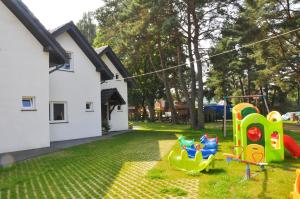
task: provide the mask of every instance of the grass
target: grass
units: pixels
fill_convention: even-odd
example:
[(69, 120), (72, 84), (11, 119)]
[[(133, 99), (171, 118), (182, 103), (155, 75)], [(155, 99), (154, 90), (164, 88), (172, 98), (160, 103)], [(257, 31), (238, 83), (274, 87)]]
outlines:
[(297, 124), (297, 121), (285, 120), (287, 121), (283, 121), (283, 123), (288, 124)]
[(185, 196), (189, 193), (188, 192), (180, 188), (176, 187), (164, 187), (166, 188), (162, 188), (160, 191), (161, 193), (170, 195), (175, 196)]
[[(135, 131), (108, 139), (67, 149), (62, 151), (22, 162), (7, 168), (0, 168), (0, 199), (13, 198), (129, 198), (168, 198), (172, 197), (187, 198), (287, 198), (295, 180), (295, 169), (300, 167), (300, 161), (293, 159), (287, 152), (285, 162), (272, 164), (264, 171), (260, 171), (258, 167), (251, 167), (252, 179), (248, 181), (244, 181), (245, 165), (235, 162), (227, 164), (222, 154), (224, 152), (229, 152), (232, 144), (232, 133), (228, 130), (228, 136), (223, 138), (221, 129), (222, 123), (207, 124), (205, 131), (195, 131), (184, 125), (176, 125), (160, 123), (135, 123), (139, 128)], [(208, 133), (212, 136), (218, 136), (220, 141), (220, 151), (216, 156), (215, 168), (209, 172), (195, 173), (187, 173), (175, 170), (169, 167), (167, 156), (170, 150), (179, 150), (179, 146), (176, 141), (177, 137), (183, 134), (189, 139), (198, 140), (203, 133)], [(293, 137), (300, 143), (300, 134), (290, 131), (285, 132)]]

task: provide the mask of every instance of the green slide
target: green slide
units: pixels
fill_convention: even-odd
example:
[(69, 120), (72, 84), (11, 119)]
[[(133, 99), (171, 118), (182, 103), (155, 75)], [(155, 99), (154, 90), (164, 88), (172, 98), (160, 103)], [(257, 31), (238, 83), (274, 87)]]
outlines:
[(215, 155), (210, 155), (208, 159), (203, 159), (201, 151), (197, 151), (195, 157), (196, 158), (189, 158), (186, 150), (182, 150), (180, 155), (178, 152), (172, 151), (170, 153), (168, 157), (169, 162), (171, 166), (179, 170), (186, 171), (199, 172), (205, 170), (208, 172), (211, 168), (213, 168)]

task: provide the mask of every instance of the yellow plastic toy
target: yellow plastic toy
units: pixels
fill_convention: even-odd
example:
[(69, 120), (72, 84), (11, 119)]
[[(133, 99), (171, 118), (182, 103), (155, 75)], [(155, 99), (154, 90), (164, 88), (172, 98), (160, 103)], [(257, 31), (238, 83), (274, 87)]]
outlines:
[(214, 167), (214, 160), (215, 156), (213, 155), (211, 155), (207, 158), (209, 159), (203, 159), (201, 151), (197, 151), (195, 157), (196, 158), (189, 158), (186, 150), (182, 150), (179, 154), (178, 151), (171, 151), (168, 157), (169, 162), (171, 166), (179, 170), (193, 172), (199, 172), (204, 170), (208, 172), (210, 169)]
[(291, 192), (290, 197), (292, 199), (300, 199), (300, 169), (297, 169), (296, 172), (296, 181), (294, 185), (294, 190), (295, 191)]

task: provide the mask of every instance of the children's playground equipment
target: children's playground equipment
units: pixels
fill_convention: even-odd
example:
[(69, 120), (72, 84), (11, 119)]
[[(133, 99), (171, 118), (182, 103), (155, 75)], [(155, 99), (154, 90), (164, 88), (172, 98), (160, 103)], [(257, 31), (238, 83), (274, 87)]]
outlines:
[(234, 145), (232, 154), (224, 154), (228, 162), (232, 160), (241, 162), (246, 164), (246, 176), (248, 180), (250, 177), (250, 165), (260, 166), (263, 170), (266, 164), (273, 161), (280, 161), (284, 160), (284, 147), (296, 158), (300, 157), (300, 148), (295, 140), (283, 133), (283, 125), (280, 113), (275, 111), (270, 112), (266, 117), (260, 114), (258, 108), (249, 103), (241, 103), (233, 107), (232, 111), (233, 125), (233, 137)]
[(171, 166), (179, 170), (193, 172), (199, 172), (205, 170), (208, 172), (210, 169), (214, 167), (214, 155), (210, 155), (207, 160), (203, 159), (202, 153), (199, 151), (197, 151), (194, 158), (189, 158), (186, 150), (181, 150), (180, 155), (178, 152), (172, 151), (170, 153), (168, 157), (169, 162)]
[(234, 155), (232, 154), (228, 154), (224, 153), (224, 154), (226, 158), (226, 160), (229, 164), (231, 161), (235, 161), (239, 162), (247, 164), (246, 165), (246, 176), (245, 176), (247, 180), (251, 178), (250, 165), (253, 165), (258, 166), (262, 169), (260, 170), (264, 170), (264, 166), (268, 165), (267, 164), (267, 163), (260, 162), (256, 163), (257, 162), (252, 162), (244, 160), (242, 160)]
[(203, 144), (204, 146), (201, 150), (201, 148), (200, 144), (195, 144), (194, 140), (185, 140), (184, 136), (180, 136), (178, 139), (178, 142), (179, 140), (181, 150), (186, 150), (190, 158), (194, 158), (196, 154), (197, 151), (201, 151), (203, 158), (206, 159), (211, 155), (215, 155), (217, 151), (218, 145), (218, 138), (208, 138), (208, 137), (207, 133), (200, 138), (200, 143)]
[(254, 99), (256, 102), (260, 99), (262, 99), (264, 103), (266, 109), (268, 113), (270, 112), (269, 109), (266, 99), (267, 98), (263, 95), (249, 95), (245, 96), (224, 96), (224, 100), (223, 115), (223, 134), (225, 138), (226, 136), (226, 124), (227, 120), (228, 110), (227, 100), (232, 99), (249, 99), (247, 100)]
[(284, 145), (286, 149), (290, 152), (292, 156), (296, 158), (300, 158), (300, 147), (296, 142), (294, 139), (287, 135), (284, 135)]
[(300, 146), (298, 146), (295, 140), (288, 136), (283, 134), (283, 125), (280, 113), (273, 111), (268, 114), (266, 118), (260, 114), (258, 108), (251, 104), (247, 103), (241, 103), (233, 107), (232, 111), (233, 117), (233, 140), (236, 147), (234, 153), (238, 159), (256, 163), (265, 162), (280, 161), (284, 160), (284, 146), (295, 158), (300, 157)]
[(292, 193), (291, 191), (290, 198), (293, 199), (300, 199), (300, 169), (297, 169), (296, 172), (296, 180), (294, 185), (294, 189)]

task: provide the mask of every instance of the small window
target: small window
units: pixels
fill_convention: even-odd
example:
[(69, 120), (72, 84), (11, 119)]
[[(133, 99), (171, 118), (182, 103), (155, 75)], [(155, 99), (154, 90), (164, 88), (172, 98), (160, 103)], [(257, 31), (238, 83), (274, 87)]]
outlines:
[(117, 111), (122, 111), (122, 106), (120, 105), (117, 106)]
[(35, 98), (33, 97), (23, 96), (22, 99), (22, 110), (35, 110)]
[(87, 102), (86, 105), (86, 111), (88, 112), (92, 112), (93, 110), (93, 103), (91, 102)]
[(67, 113), (66, 115), (67, 110), (67, 106), (66, 102), (51, 102), (50, 105), (50, 121), (53, 122), (66, 122), (67, 120)]
[(68, 52), (66, 53), (67, 57), (67, 61), (61, 69), (62, 70), (69, 71), (73, 71), (73, 64), (74, 60), (73, 58), (73, 54), (72, 52)]
[(116, 74), (115, 77), (117, 79), (119, 79), (119, 74)]

